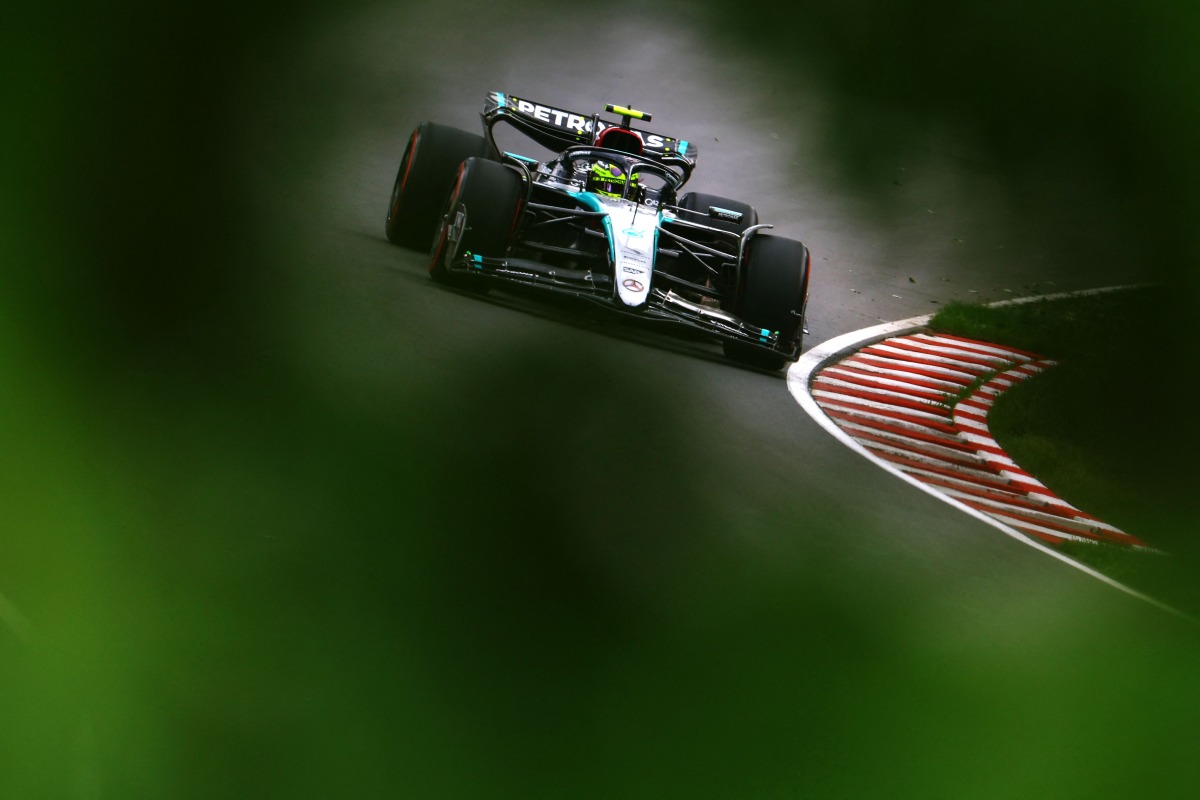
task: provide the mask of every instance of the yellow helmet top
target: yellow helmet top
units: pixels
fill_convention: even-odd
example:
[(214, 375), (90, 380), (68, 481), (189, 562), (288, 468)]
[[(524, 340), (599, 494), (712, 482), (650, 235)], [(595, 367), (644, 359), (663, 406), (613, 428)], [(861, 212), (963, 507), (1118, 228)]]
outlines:
[[(612, 197), (622, 197), (628, 179), (619, 165), (604, 161), (596, 161), (592, 166), (588, 178), (588, 191)], [(633, 185), (636, 186), (636, 176), (633, 180)]]

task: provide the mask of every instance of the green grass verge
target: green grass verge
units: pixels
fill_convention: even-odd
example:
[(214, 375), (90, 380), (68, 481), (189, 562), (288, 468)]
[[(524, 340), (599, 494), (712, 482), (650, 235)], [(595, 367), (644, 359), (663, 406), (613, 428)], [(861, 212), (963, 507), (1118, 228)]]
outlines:
[(1058, 361), (1059, 365), (1001, 395), (989, 416), (990, 432), (1011, 457), (1068, 502), (1148, 543), (1159, 554), (1102, 544), (1072, 543), (1060, 546), (1070, 556), (1186, 612), (1200, 616), (1200, 573), (1195, 527), (1193, 466), (1189, 455), (1197, 439), (1193, 405), (1177, 376), (1185, 372), (1174, 344), (1179, 337), (1172, 330), (1171, 298), (1164, 290), (1148, 288), (998, 307), (954, 303), (946, 306), (930, 323), (934, 330), (1031, 351)]

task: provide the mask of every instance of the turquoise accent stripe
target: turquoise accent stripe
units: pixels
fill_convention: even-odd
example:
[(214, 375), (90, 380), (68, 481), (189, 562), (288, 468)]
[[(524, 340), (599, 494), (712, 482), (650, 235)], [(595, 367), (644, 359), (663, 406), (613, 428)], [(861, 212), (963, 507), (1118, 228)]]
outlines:
[(506, 107), (506, 98), (505, 93), (497, 92), (498, 103), (500, 107)]
[(680, 141), (678, 152), (681, 156), (685, 154), (689, 146), (689, 142), (685, 141)]
[(613, 264), (617, 262), (615, 250), (615, 238), (612, 230), (610, 217), (599, 200), (593, 194), (585, 192), (568, 192), (568, 194), (580, 201), (582, 204), (597, 212), (603, 212), (602, 222), (605, 228), (610, 252), (610, 258)]

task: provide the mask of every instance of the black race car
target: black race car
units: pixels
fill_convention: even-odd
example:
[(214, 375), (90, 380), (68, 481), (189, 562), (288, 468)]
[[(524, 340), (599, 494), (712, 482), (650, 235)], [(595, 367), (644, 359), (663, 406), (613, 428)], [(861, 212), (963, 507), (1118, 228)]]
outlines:
[[(388, 207), (385, 232), (392, 243), (431, 252), (430, 273), (435, 280), (473, 290), (504, 282), (589, 299), (616, 310), (688, 327), (720, 339), (728, 357), (759, 367), (777, 370), (800, 355), (810, 262), (809, 250), (799, 241), (767, 234), (751, 205), (717, 196), (693, 192), (678, 194), (696, 166), (696, 145), (632, 126), (652, 120), (649, 114), (620, 106), (605, 106), (620, 122), (582, 115), (494, 91), (488, 95), (482, 115), (484, 136), (425, 121), (413, 131), (401, 162)], [(544, 161), (499, 149), (492, 129), (505, 122), (557, 155)]]

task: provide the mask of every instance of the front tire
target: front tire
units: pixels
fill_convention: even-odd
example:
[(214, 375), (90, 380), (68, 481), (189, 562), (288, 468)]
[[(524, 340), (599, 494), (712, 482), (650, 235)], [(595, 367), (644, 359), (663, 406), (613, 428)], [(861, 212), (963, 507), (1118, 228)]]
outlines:
[(471, 279), (451, 271), (450, 266), (461, 256), (474, 255), (501, 257), (506, 255), (516, 232), (524, 200), (523, 179), (515, 170), (482, 158), (469, 158), (461, 165), (453, 182), (441, 222), (433, 241), (429, 269), (433, 280), (452, 285), (467, 286)]
[(487, 155), (489, 147), (484, 137), (455, 128), (424, 121), (413, 131), (400, 164), (391, 194), (385, 226), (388, 241), (401, 246), (427, 251), (431, 245), (437, 225), (438, 214), (454, 181), (457, 167), (468, 158)]
[(800, 241), (757, 233), (747, 243), (741, 288), (733, 313), (747, 323), (778, 334), (778, 348), (784, 352), (773, 352), (735, 342), (724, 342), (725, 355), (744, 364), (774, 371), (780, 369), (799, 354), (803, 336), (803, 317), (807, 298), (810, 257), (808, 249)]

